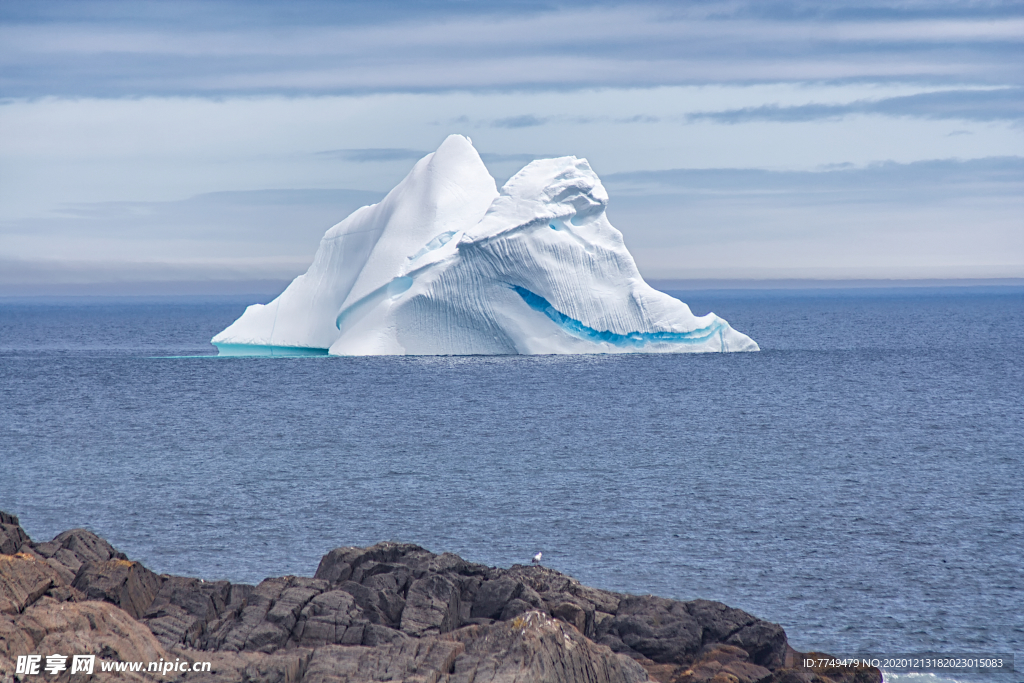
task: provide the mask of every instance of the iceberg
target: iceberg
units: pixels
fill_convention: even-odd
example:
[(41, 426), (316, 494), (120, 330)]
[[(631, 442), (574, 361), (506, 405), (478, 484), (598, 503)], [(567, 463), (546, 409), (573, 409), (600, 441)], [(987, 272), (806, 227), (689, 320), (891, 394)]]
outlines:
[(433, 153), (424, 157), (380, 203), (360, 208), (325, 233), (311, 266), (270, 303), (250, 305), (241, 317), (211, 340), (221, 355), (441, 355), (719, 352), (759, 350), (756, 343), (713, 313), (695, 317), (686, 304), (649, 286), (642, 278), (618, 230), (606, 219), (607, 192), (585, 159), (567, 157), (532, 161), (499, 190), (468, 138), (453, 134)]

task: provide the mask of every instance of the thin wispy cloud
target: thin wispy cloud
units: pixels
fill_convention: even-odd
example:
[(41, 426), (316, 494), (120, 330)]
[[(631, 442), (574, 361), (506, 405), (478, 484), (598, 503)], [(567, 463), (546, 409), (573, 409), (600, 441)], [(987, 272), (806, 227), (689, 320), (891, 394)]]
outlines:
[(496, 163), (513, 163), (525, 165), (534, 160), (556, 157), (560, 155), (554, 154), (534, 154), (526, 153), (506, 154), (486, 152), (480, 152), (481, 159), (485, 164)]
[(949, 90), (873, 100), (863, 100), (840, 104), (811, 104), (795, 106), (769, 105), (711, 112), (696, 112), (685, 115), (687, 122), (712, 121), (717, 123), (736, 124), (757, 121), (787, 122), (791, 123), (840, 118), (852, 115), (876, 115), (933, 119), (949, 119), (979, 121), (1024, 121), (1024, 88), (1004, 88), (991, 90)]
[(836, 120), (855, 115), (871, 115), (893, 117), (907, 117), (935, 120), (955, 120), (985, 122), (1001, 121), (1014, 122), (1024, 121), (1024, 87), (943, 89), (901, 96), (839, 102), (786, 105), (773, 104), (711, 111), (695, 111), (664, 116), (641, 114), (623, 117), (603, 115), (585, 116), (557, 114), (521, 114), (489, 120), (472, 120), (466, 116), (459, 117), (454, 123), (461, 126), (515, 129), (555, 125), (619, 124), (624, 125), (649, 124), (671, 121), (686, 123), (709, 122), (732, 125), (756, 122), (797, 123), (826, 120)]
[(762, 169), (682, 169), (605, 175), (603, 179), (611, 197), (609, 216), (620, 229), (646, 277), (884, 278), (1021, 277), (1024, 273), (1019, 254), (1024, 253), (1024, 231), (1020, 230), (1020, 216), (1024, 214), (1024, 157), (998, 157), (972, 160), (938, 160), (900, 164), (892, 162), (814, 171), (774, 171)]
[[(316, 153), (317, 156), (357, 163), (390, 162), (401, 162), (418, 161), (431, 151), (400, 148), (356, 148), (353, 149), (328, 150)], [(508, 154), (479, 151), (480, 158), (486, 163), (502, 164), (513, 163), (526, 164), (534, 160), (556, 156), (552, 154), (540, 154), (520, 153)]]
[(677, 169), (606, 174), (603, 179), (608, 187), (618, 193), (633, 195), (723, 193), (752, 195), (779, 194), (819, 199), (824, 195), (843, 195), (845, 201), (893, 201), (894, 197), (911, 194), (933, 199), (940, 190), (946, 198), (953, 194), (973, 197), (998, 195), (1005, 198), (1024, 197), (1024, 157), (1008, 156), (966, 160), (946, 159), (908, 163), (882, 162), (860, 167), (840, 163), (817, 171), (776, 171), (761, 169)]
[(328, 150), (315, 153), (319, 156), (358, 163), (377, 162), (388, 162), (417, 160), (429, 153), (428, 151), (403, 148), (357, 148), (353, 149)]
[(176, 201), (77, 202), (60, 205), (47, 215), (30, 219), (0, 222), (0, 235), (7, 246), (24, 242), (21, 257), (32, 261), (50, 259), (95, 261), (181, 261), (215, 259), (247, 259), (257, 264), (283, 262), (291, 264), (311, 256), (324, 232), (331, 226), (359, 207), (380, 201), (385, 193), (338, 189), (326, 190), (268, 190), (207, 193)]
[(496, 119), (489, 125), (499, 128), (525, 128), (543, 125), (550, 119), (547, 117), (540, 117), (531, 114), (527, 115), (521, 115)]

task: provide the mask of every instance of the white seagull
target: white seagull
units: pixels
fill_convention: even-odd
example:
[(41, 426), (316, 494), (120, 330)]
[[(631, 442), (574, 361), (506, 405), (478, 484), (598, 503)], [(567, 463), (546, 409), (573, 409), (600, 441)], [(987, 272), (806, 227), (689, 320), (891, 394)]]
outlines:
[(538, 552), (537, 554), (533, 556), (532, 561), (532, 563), (536, 564), (540, 564), (542, 557), (542, 552)]

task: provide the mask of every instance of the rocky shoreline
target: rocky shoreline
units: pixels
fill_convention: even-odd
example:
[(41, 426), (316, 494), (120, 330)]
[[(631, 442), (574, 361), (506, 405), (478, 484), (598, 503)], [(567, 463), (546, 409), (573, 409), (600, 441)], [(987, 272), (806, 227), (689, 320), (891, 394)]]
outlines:
[[(437, 555), (411, 544), (382, 543), (369, 548), (339, 547), (323, 557), (313, 578), (290, 576), (266, 579), (256, 586), (157, 574), (125, 556), (100, 537), (84, 529), (72, 529), (47, 542), (32, 542), (13, 515), (0, 512), (0, 682), (109, 680), (292, 683), (352, 683), (366, 681), (400, 681), (423, 683), (630, 683), (649, 680), (665, 683), (882, 683), (881, 671), (872, 668), (816, 669), (802, 667), (805, 655), (792, 650), (781, 627), (720, 603), (702, 600), (684, 602), (597, 590), (543, 566), (486, 567), (447, 553)], [(19, 655), (94, 654), (97, 661), (176, 663), (169, 673), (95, 673), (18, 674)], [(209, 672), (180, 671), (195, 662), (210, 662)]]

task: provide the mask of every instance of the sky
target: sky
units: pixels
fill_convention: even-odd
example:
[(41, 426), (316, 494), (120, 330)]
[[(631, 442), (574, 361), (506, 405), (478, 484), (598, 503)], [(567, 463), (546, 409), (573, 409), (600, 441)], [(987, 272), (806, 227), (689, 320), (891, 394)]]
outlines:
[(587, 158), (610, 192), (609, 219), (622, 233), (644, 277), (656, 281), (711, 279), (1024, 278), (1024, 1), (778, 2), (767, 0), (664, 2), (342, 2), (318, 0), (148, 0), (0, 0), (0, 293), (217, 291), (276, 286), (306, 270), (324, 231), (360, 206), (377, 201), (450, 133), (469, 135), (499, 185), (534, 158), (569, 155)]

